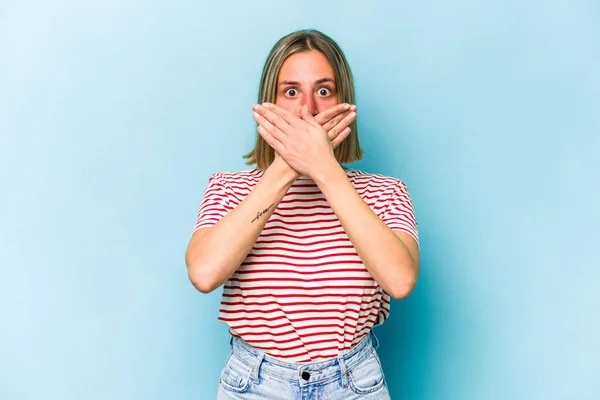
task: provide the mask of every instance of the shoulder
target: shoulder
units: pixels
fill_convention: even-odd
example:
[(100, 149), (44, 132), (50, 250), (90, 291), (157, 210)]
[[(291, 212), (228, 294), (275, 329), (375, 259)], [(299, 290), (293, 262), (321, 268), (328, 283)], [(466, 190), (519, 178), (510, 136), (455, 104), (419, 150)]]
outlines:
[(222, 184), (226, 186), (254, 185), (259, 181), (264, 172), (260, 170), (256, 169), (250, 169), (241, 171), (233, 172), (229, 172), (221, 171), (213, 173), (209, 178), (209, 182), (214, 181)]
[(354, 184), (356, 188), (364, 188), (374, 192), (384, 192), (397, 189), (406, 190), (406, 186), (404, 182), (397, 178), (380, 174), (370, 173), (361, 170), (347, 169), (346, 172), (349, 179)]

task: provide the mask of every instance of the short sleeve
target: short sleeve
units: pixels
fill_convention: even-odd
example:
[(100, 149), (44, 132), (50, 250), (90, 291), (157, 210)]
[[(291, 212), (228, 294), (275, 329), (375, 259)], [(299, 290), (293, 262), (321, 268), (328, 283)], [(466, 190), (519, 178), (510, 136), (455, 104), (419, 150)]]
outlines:
[(204, 193), (198, 212), (195, 226), (192, 233), (201, 228), (211, 227), (213, 226), (232, 209), (227, 192), (225, 183), (220, 174), (216, 173), (209, 178), (208, 185)]
[(418, 232), (418, 227), (411, 198), (406, 185), (402, 181), (397, 181), (390, 189), (386, 190), (385, 196), (387, 204), (380, 216), (382, 220), (391, 230), (400, 231), (407, 233), (414, 238), (419, 245)]

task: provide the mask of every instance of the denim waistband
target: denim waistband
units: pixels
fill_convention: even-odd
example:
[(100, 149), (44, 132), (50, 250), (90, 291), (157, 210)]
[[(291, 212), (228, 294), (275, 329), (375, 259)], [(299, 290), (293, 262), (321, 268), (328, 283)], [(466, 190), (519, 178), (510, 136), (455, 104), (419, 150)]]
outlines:
[(347, 385), (347, 373), (364, 360), (378, 347), (378, 341), (372, 329), (359, 343), (335, 357), (324, 361), (306, 362), (290, 362), (268, 355), (252, 346), (240, 338), (232, 337), (230, 342), (233, 352), (242, 362), (250, 367), (255, 380), (258, 381), (259, 375), (264, 374), (282, 381), (295, 382), (300, 386), (325, 383), (341, 377), (343, 384)]

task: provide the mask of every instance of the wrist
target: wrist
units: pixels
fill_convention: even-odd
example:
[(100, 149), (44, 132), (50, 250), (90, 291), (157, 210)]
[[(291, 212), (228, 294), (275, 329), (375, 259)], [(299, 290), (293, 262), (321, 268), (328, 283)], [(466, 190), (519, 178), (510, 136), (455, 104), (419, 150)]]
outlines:
[(345, 179), (346, 173), (343, 167), (337, 160), (333, 159), (332, 162), (327, 164), (323, 166), (316, 172), (312, 178), (319, 187), (321, 187), (334, 180), (343, 176)]
[(277, 180), (283, 180), (286, 184), (291, 186), (291, 184), (297, 180), (300, 176), (300, 174), (292, 168), (281, 158), (277, 157), (264, 173), (268, 172), (277, 178)]

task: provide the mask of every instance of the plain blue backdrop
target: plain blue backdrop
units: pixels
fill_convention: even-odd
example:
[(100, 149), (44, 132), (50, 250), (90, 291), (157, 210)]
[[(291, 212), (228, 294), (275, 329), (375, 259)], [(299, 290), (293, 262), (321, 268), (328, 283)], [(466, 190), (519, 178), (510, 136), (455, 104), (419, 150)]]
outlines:
[(394, 400), (600, 399), (600, 255), (598, 249), (600, 213), (600, 2), (591, 0), (364, 2), (339, 1), (239, 2), (109, 0), (36, 2), (3, 0), (0, 4), (0, 392), (2, 400), (213, 399), (228, 348), (227, 329), (217, 318), (221, 289), (204, 296), (187, 281), (184, 253), (207, 180), (213, 172), (245, 169), (241, 156), (251, 148), (255, 131), (251, 115), (263, 62), (274, 41), (295, 29), (316, 28), (332, 36), (343, 47), (355, 74), (361, 142), (366, 152), (365, 160), (351, 167), (402, 178), (411, 191), (420, 227), (422, 268), (417, 288), (406, 300), (392, 302), (392, 317), (377, 332), (381, 341), (381, 356)]

